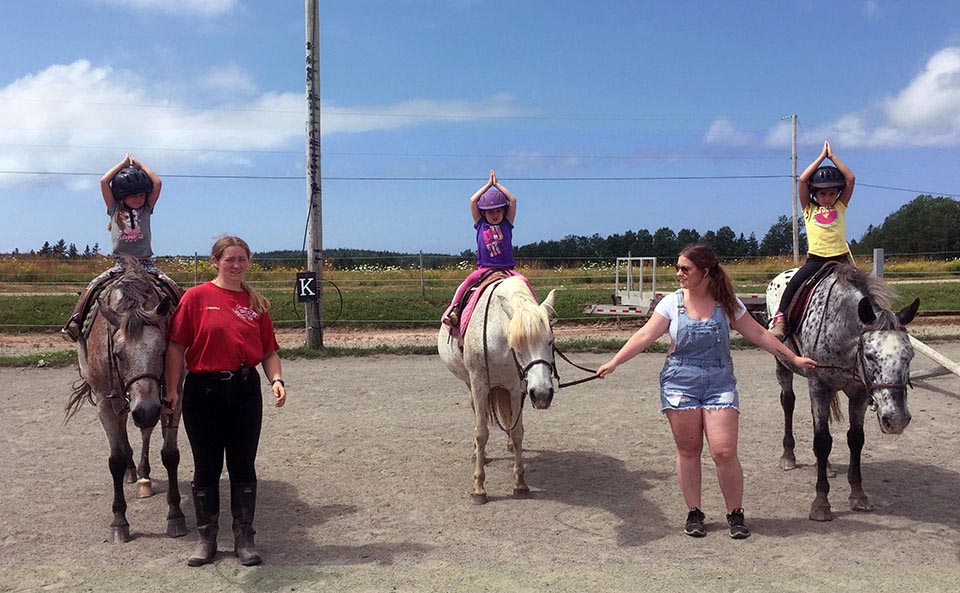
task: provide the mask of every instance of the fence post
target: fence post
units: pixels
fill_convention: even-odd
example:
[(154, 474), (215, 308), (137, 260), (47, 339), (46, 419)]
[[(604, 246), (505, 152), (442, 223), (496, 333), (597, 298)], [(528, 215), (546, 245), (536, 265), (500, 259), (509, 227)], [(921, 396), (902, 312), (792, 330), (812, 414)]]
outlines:
[(193, 284), (195, 287), (198, 283), (198, 252), (195, 251), (194, 258), (194, 275)]
[(419, 252), (420, 284), (421, 299), (425, 299), (424, 273), (423, 253), (421, 249)]
[(872, 273), (876, 278), (884, 278), (884, 252), (883, 248), (875, 248), (873, 251), (873, 268)]

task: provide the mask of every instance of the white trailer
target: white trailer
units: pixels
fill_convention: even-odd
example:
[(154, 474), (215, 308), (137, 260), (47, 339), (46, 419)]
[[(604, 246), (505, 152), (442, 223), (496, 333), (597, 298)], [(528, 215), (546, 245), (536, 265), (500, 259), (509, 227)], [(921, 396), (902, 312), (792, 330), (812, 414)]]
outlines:
[[(615, 287), (610, 304), (581, 304), (580, 309), (585, 314), (628, 316), (648, 316), (666, 293), (656, 291), (657, 257), (622, 257), (616, 259), (615, 278)], [(753, 317), (762, 324), (766, 325), (766, 294), (737, 294)]]

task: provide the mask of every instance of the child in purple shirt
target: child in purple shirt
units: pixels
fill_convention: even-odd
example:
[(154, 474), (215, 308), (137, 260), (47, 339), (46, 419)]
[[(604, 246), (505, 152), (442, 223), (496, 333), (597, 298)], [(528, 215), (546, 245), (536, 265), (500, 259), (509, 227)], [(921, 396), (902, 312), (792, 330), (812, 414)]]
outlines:
[(459, 324), (459, 304), (465, 292), (491, 269), (513, 269), (516, 264), (513, 256), (512, 243), (513, 222), (516, 214), (517, 202), (513, 194), (497, 181), (495, 173), (492, 169), (487, 182), (470, 197), (470, 207), (476, 231), (478, 268), (467, 277), (459, 287), (450, 306), (444, 314), (442, 322), (452, 328), (457, 328)]

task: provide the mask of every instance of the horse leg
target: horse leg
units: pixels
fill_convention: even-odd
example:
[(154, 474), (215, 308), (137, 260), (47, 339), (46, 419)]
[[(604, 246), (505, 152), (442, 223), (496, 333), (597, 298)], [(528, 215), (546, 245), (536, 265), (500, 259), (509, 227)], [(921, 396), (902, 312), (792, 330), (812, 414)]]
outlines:
[(124, 480), (127, 483), (134, 483), (138, 480), (137, 469), (133, 459), (133, 450), (128, 437), (126, 429), (126, 424), (127, 414), (125, 413), (120, 421), (122, 429), (119, 436), (120, 442), (120, 446), (126, 458)]
[(776, 367), (776, 376), (781, 389), (780, 401), (784, 417), (783, 452), (779, 462), (779, 467), (784, 471), (796, 469), (797, 465), (795, 454), (795, 441), (793, 429), (793, 419), (796, 397), (793, 388), (793, 372), (777, 362)]
[(113, 483), (113, 495), (112, 509), (114, 517), (111, 526), (111, 543), (123, 543), (131, 540), (128, 521), (125, 516), (127, 507), (123, 489), (124, 477), (128, 470), (128, 463), (131, 459), (129, 452), (124, 446), (126, 439), (126, 415), (117, 416), (110, 406), (100, 406), (99, 417), (108, 440), (110, 452), (108, 463)]
[(150, 438), (151, 438), (153, 427), (141, 429), (141, 450), (140, 461), (137, 467), (137, 473), (138, 477), (136, 490), (138, 498), (146, 498), (150, 497), (154, 494), (150, 477), (151, 469), (149, 459)]
[(829, 386), (824, 383), (811, 379), (809, 383), (814, 430), (814, 451), (817, 461), (816, 497), (811, 506), (809, 518), (816, 521), (832, 521), (833, 516), (828, 498), (830, 487), (827, 474), (828, 468), (828, 460), (832, 447), (832, 437), (829, 430), (829, 408), (831, 400), (836, 394)]
[(868, 498), (862, 488), (861, 461), (861, 454), (864, 442), (864, 432), (863, 428), (867, 404), (868, 395), (865, 390), (859, 389), (852, 397), (848, 394), (849, 399), (848, 412), (850, 419), (850, 426), (847, 433), (847, 439), (850, 456), (848, 471), (848, 480), (851, 489), (849, 500), (851, 510), (858, 511), (869, 511), (873, 510)]
[(161, 450), (161, 460), (167, 472), (168, 484), (166, 501), (168, 505), (167, 526), (167, 536), (172, 537), (180, 537), (186, 535), (187, 531), (184, 514), (180, 506), (181, 497), (178, 482), (178, 468), (180, 460), (180, 454), (178, 446), (178, 428), (180, 415), (179, 402), (176, 411), (173, 415), (161, 417), (161, 426), (163, 441), (163, 446)]
[(484, 387), (478, 386), (475, 381), (471, 386), (471, 392), (474, 399), (475, 425), (474, 431), (475, 435), (475, 458), (474, 487), (471, 496), (474, 504), (485, 504), (488, 500), (484, 486), (485, 478), (485, 449), (489, 436), (489, 430), (487, 416), (489, 395)]
[(513, 398), (513, 407), (514, 413), (520, 415), (516, 422), (516, 426), (510, 431), (509, 436), (514, 456), (514, 463), (515, 485), (513, 495), (516, 498), (530, 498), (530, 490), (525, 481), (525, 471), (522, 459), (522, 442), (524, 434), (521, 401), (519, 398)]

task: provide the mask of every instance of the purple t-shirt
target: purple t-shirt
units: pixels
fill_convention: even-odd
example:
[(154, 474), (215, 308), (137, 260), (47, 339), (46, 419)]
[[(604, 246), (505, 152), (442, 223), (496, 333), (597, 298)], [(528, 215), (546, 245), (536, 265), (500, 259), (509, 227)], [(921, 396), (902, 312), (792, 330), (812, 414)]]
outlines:
[(511, 268), (516, 266), (512, 249), (512, 233), (513, 225), (505, 219), (499, 225), (491, 225), (482, 217), (475, 225), (478, 253), (477, 263), (478, 267)]

